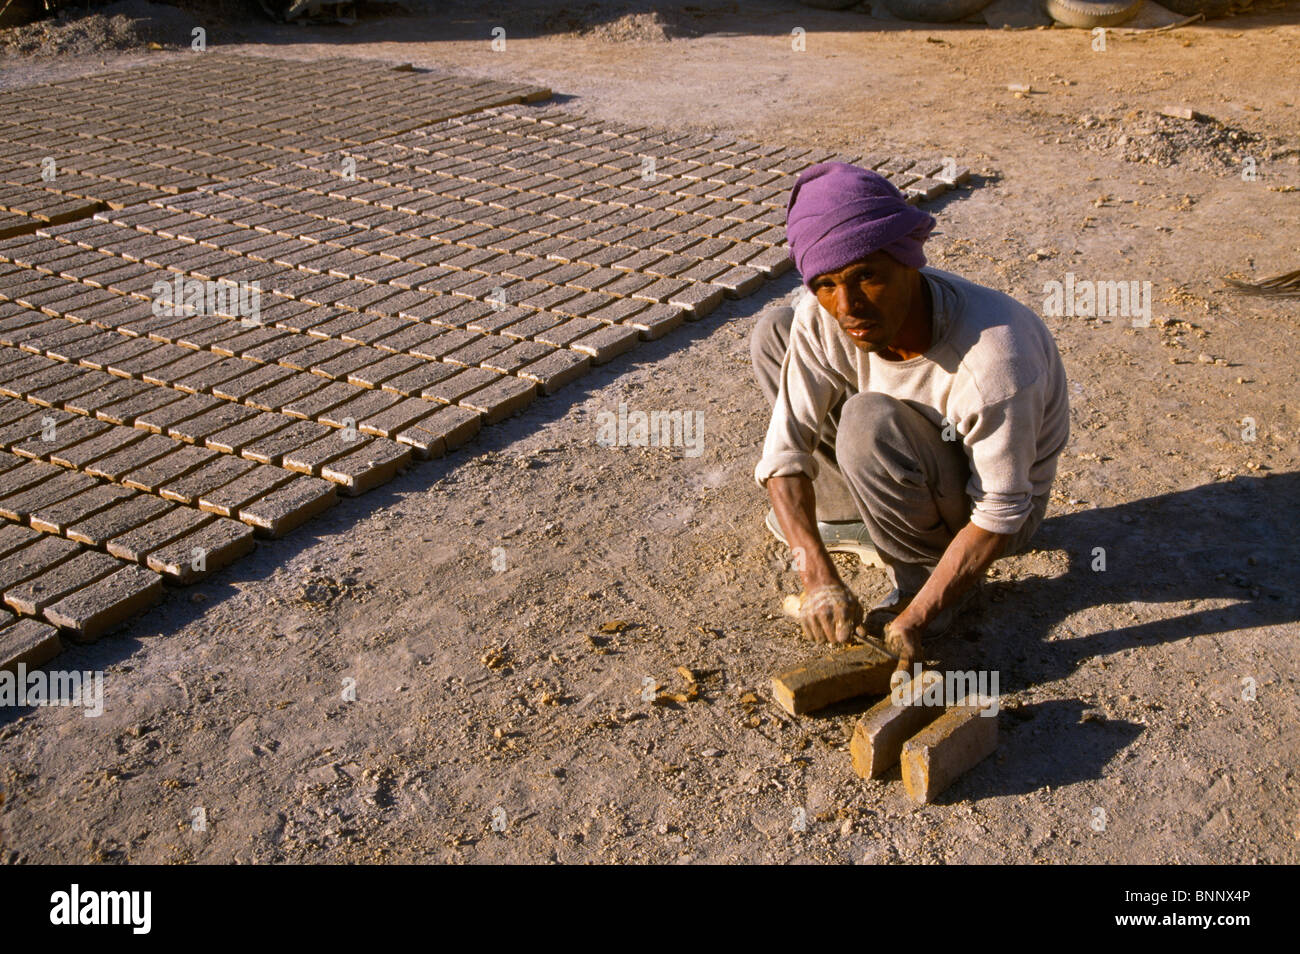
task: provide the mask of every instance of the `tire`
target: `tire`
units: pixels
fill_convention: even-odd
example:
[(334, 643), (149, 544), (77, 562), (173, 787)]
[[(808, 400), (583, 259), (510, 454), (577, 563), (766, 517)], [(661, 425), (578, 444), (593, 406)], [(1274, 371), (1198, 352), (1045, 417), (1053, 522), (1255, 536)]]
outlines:
[(1083, 28), (1106, 27), (1121, 25), (1134, 17), (1141, 8), (1143, 0), (1045, 0), (1044, 9), (1057, 22), (1067, 26)]
[(957, 21), (980, 12), (992, 2), (992, 0), (884, 0), (884, 5), (891, 14), (904, 20), (939, 23)]

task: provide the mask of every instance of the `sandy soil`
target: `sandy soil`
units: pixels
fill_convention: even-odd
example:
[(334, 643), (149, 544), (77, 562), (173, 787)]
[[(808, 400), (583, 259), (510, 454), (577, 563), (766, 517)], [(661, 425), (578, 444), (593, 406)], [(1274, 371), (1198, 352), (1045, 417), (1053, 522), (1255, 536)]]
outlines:
[[(1040, 307), (1047, 280), (1150, 280), (1153, 326), (1135, 329), (1124, 319), (1049, 318), (1072, 382), (1072, 436), (1036, 550), (999, 563), (974, 608), (927, 652), (943, 666), (999, 670), (1003, 697), (1000, 750), (929, 807), (913, 807), (896, 776), (867, 783), (853, 775), (846, 747), (860, 704), (792, 720), (768, 701), (768, 679), (812, 652), (777, 608), (798, 581), (761, 523), (767, 504), (751, 477), (768, 416), (749, 373), (748, 336), (760, 308), (795, 285), (792, 277), (596, 371), (444, 459), (421, 466), (189, 590), (179, 590), (116, 636), (60, 656), (60, 667), (107, 670), (107, 711), (93, 720), (72, 709), (35, 709), (0, 721), (0, 856), (9, 862), (692, 861), (1247, 863), (1300, 861), (1297, 546), (1300, 488), (1297, 302), (1244, 297), (1223, 287), (1220, 275), (1264, 277), (1300, 267), (1300, 116), (1292, 77), (1300, 48), (1294, 8), (1152, 35), (1111, 34), (1099, 53), (1085, 31), (923, 27), (766, 2), (679, 12), (698, 35), (615, 43), (603, 33), (545, 33), (534, 14), (457, 14), (335, 28), (245, 27), (245, 51), (304, 59), (342, 52), (550, 85), (568, 106), (594, 115), (830, 147), (949, 154), (976, 172), (974, 187), (941, 202), (931, 261)], [(704, 453), (596, 445), (596, 415), (626, 402), (634, 409), (694, 410), (704, 414)], [(171, 53), (5, 59), (5, 83), (29, 82)], [(700, 700), (660, 707), (641, 701), (644, 678), (679, 689), (678, 665), (698, 673)], [(883, 574), (842, 561), (846, 576), (866, 600), (884, 593)], [(1160, 118), (1163, 106), (1196, 108), (1217, 123)], [(507, 52), (489, 50), (491, 26), (507, 27)], [(1256, 158), (1258, 179), (1243, 181), (1239, 155)], [(806, 29), (806, 52), (791, 50), (793, 27)]]

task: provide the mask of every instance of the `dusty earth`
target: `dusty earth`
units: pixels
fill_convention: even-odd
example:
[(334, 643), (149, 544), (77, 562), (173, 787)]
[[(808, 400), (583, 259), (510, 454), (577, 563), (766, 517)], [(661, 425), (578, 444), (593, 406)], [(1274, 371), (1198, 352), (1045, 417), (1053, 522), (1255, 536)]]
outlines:
[[(1049, 316), (1072, 383), (1072, 436), (1035, 550), (999, 563), (973, 609), (927, 652), (942, 666), (998, 670), (1003, 694), (1000, 750), (928, 807), (912, 806), (897, 776), (865, 783), (853, 774), (846, 745), (862, 703), (792, 720), (769, 702), (768, 679), (813, 652), (777, 608), (798, 580), (761, 524), (767, 502), (751, 478), (768, 417), (750, 374), (747, 339), (762, 306), (795, 288), (793, 276), (603, 367), (441, 460), (420, 466), (162, 604), (95, 646), (67, 650), (56, 666), (106, 670), (106, 712), (95, 720), (57, 707), (10, 712), (0, 722), (0, 856), (10, 862), (673, 861), (1251, 863), (1300, 861), (1297, 545), (1300, 487), (1297, 301), (1239, 295), (1220, 276), (1263, 278), (1300, 267), (1300, 113), (1294, 80), (1300, 45), (1295, 6), (1158, 34), (1111, 33), (1102, 52), (1085, 31), (911, 25), (769, 2), (675, 9), (665, 22), (691, 21), (691, 34), (618, 42), (620, 13), (585, 9), (576, 28), (505, 7), (322, 28), (244, 25), (240, 43), (211, 30), (210, 44), (278, 57), (365, 56), (550, 85), (568, 107), (598, 116), (836, 148), (948, 154), (975, 171), (972, 187), (942, 200), (931, 261), (1041, 308), (1048, 280), (1151, 281), (1153, 322)], [(595, 416), (618, 407), (702, 412), (705, 452), (597, 445)], [(5, 85), (23, 84), (177, 53), (136, 50), (123, 55), (5, 57)], [(701, 698), (660, 707), (641, 700), (645, 678), (679, 692), (683, 665), (697, 674)], [(885, 591), (882, 573), (841, 560), (848, 580), (868, 600)], [(1192, 108), (1212, 119), (1179, 121), (1159, 114), (1164, 106)], [(489, 49), (492, 26), (507, 27), (507, 51)], [(792, 50), (792, 28), (805, 29), (806, 51)]]

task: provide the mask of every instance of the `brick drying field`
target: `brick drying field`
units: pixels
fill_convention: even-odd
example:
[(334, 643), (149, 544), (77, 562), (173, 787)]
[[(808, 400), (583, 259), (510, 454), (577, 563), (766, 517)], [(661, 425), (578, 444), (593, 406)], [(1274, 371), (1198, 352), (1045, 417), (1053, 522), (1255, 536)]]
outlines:
[[(0, 519), (0, 589), (6, 607), (0, 629), (0, 664), (41, 664), (59, 652), (61, 637), (89, 642), (160, 598), (163, 583), (194, 583), (250, 551), (257, 536), (280, 537), (338, 501), (384, 483), (415, 460), (440, 457), (493, 424), (643, 341), (660, 337), (787, 270), (783, 207), (794, 178), (806, 165), (836, 157), (879, 169), (916, 201), (932, 199), (967, 176), (949, 163), (781, 146), (596, 120), (544, 105), (548, 90), (336, 59), (320, 65), (215, 55), (5, 93), (0, 99), (0, 198)], [(181, 136), (158, 118), (182, 111), (204, 115), (203, 131)]]

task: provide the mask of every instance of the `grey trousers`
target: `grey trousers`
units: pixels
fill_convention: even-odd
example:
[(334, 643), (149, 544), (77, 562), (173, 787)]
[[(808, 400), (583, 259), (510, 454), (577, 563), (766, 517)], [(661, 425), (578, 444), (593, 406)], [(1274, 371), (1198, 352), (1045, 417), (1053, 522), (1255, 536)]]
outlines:
[[(883, 393), (849, 391), (831, 411), (814, 454), (820, 466), (815, 485), (818, 521), (863, 521), (896, 586), (906, 594), (918, 591), (957, 532), (968, 523), (973, 505), (965, 490), (970, 477), (969, 463), (959, 441), (943, 441), (940, 429), (912, 407)], [(770, 406), (775, 403), (793, 316), (793, 308), (779, 303), (762, 312), (751, 338), (751, 357), (758, 384)], [(1035, 496), (1030, 516), (1009, 542), (1004, 557), (1023, 550), (1044, 517), (1048, 495)]]

